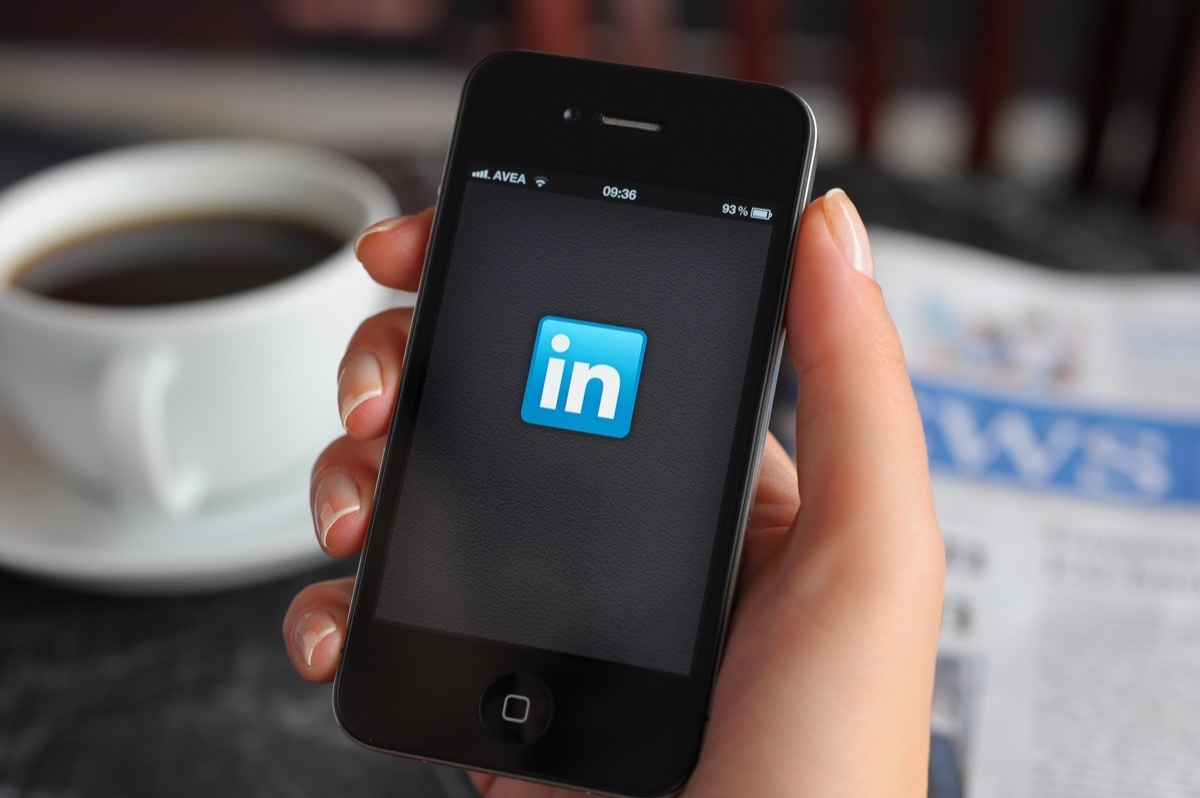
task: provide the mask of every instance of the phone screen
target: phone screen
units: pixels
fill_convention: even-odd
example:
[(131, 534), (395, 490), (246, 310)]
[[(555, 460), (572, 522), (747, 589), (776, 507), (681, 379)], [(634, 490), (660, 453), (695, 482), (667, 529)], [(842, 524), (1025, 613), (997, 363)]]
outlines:
[(533, 167), (471, 161), (419, 400), (411, 422), (408, 451), (373, 613), (381, 621), (682, 675), (693, 671), (697, 635), (726, 486), (776, 213), (770, 203)]

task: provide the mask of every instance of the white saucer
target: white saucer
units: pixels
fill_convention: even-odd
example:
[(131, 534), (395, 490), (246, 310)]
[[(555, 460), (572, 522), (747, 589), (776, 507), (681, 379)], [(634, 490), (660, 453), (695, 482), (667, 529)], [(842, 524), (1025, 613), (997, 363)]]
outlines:
[(308, 469), (289, 477), (273, 495), (252, 507), (212, 510), (195, 518), (175, 522), (121, 515), (66, 484), (18, 432), (7, 416), (0, 412), (0, 566), (44, 580), (112, 593), (135, 594), (175, 594), (217, 590), (261, 582), (318, 565), (325, 558), (316, 541), (308, 508)]

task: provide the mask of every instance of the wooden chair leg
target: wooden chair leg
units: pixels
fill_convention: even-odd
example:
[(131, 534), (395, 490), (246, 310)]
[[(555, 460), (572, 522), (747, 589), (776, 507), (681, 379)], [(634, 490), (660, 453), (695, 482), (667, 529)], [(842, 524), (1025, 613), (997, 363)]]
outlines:
[(1023, 62), (1023, 26), (1027, 19), (1029, 0), (987, 0), (982, 5), (977, 38), (977, 59), (971, 72), (968, 85), (971, 120), (971, 131), (967, 157), (969, 167), (980, 172), (991, 166), (997, 123), (1004, 106), (1010, 98), (1017, 79), (1016, 71)]
[(733, 59), (732, 74), (741, 79), (765, 82), (779, 82), (777, 50), (783, 20), (779, 0), (729, 0), (733, 38)]
[(1110, 118), (1118, 99), (1120, 72), (1133, 10), (1133, 0), (1107, 0), (1104, 6), (1083, 102), (1084, 112), (1084, 135), (1073, 179), (1075, 190), (1082, 192), (1091, 192), (1097, 189), (1100, 177), (1101, 164)]
[(587, 0), (515, 0), (513, 10), (516, 26), (516, 39), (518, 46), (537, 51), (582, 57), (591, 55), (591, 25), (592, 3)]
[(893, 84), (898, 54), (896, 45), (898, 24), (901, 7), (899, 0), (858, 0), (850, 17), (850, 39), (849, 90), (853, 117), (855, 149), (860, 156), (869, 156), (874, 147), (882, 111)]
[(1142, 191), (1141, 202), (1143, 207), (1173, 220), (1194, 225), (1200, 218), (1200, 6), (1189, 2), (1181, 12), (1176, 41), (1167, 73), (1167, 83), (1157, 110), (1157, 132), (1147, 177)]

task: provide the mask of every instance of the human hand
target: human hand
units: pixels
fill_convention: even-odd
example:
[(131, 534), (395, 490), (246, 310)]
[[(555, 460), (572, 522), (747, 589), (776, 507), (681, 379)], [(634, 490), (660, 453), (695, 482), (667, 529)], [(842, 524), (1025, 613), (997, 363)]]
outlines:
[[(798, 376), (796, 470), (774, 438), (768, 441), (745, 539), (738, 590), (701, 757), (685, 795), (925, 796), (927, 777), (930, 709), (944, 578), (944, 555), (931, 496), (922, 429), (897, 334), (874, 279), (865, 228), (846, 195), (834, 190), (805, 210), (787, 308), (787, 340)], [(313, 472), (313, 506), (321, 546), (334, 557), (356, 555), (363, 547), (384, 440), (396, 394), (411, 311), (390, 310), (365, 322), (351, 341), (339, 377), (338, 399), (347, 433), (320, 455)], [(289, 654), (299, 674), (312, 681), (330, 681), (337, 670), (353, 583), (345, 579), (311, 585), (295, 597), (282, 626)], [(362, 235), (357, 250), (370, 275), (385, 285), (415, 291), (430, 229), (432, 210), (379, 224)], [(560, 795), (564, 791), (501, 777), (473, 773), (474, 784), (488, 797)]]

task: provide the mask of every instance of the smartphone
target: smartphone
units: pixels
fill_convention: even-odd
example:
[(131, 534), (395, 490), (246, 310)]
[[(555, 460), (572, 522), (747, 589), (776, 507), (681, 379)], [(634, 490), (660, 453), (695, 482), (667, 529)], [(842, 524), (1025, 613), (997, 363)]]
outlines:
[(698, 761), (782, 346), (782, 320), (799, 216), (811, 188), (816, 134), (812, 113), (801, 99), (779, 87), (523, 52), (490, 56), (466, 81), (443, 180), (335, 690), (337, 721), (351, 737), (371, 749), (606, 794), (664, 796), (680, 789)]

